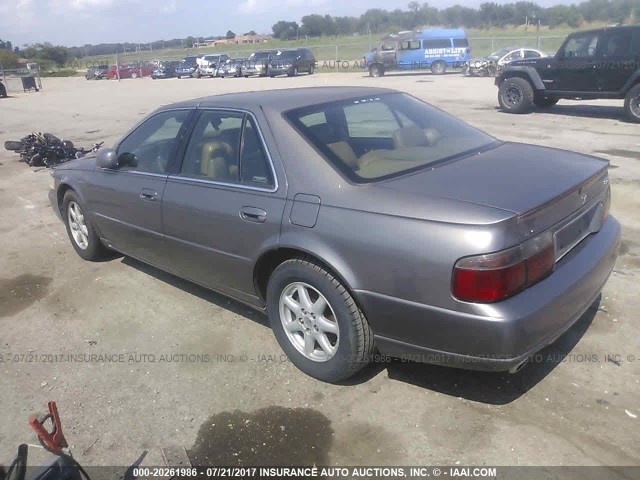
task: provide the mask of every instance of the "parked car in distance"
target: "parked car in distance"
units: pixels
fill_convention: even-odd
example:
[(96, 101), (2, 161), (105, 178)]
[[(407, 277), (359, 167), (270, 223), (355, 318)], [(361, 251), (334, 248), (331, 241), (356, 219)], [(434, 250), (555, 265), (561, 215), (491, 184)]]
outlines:
[(495, 76), (501, 68), (515, 60), (523, 59), (548, 57), (548, 55), (536, 49), (528, 47), (507, 47), (494, 52), (484, 57), (473, 58), (466, 63), (462, 69), (462, 74), (466, 76)]
[(178, 65), (175, 70), (176, 77), (179, 79), (183, 77), (193, 77), (198, 67), (197, 63), (198, 55), (192, 55), (184, 58)]
[(177, 61), (159, 61), (151, 75), (151, 79), (172, 78), (176, 76), (176, 69), (180, 63)]
[(245, 63), (243, 70), (243, 75), (247, 77), (256, 75), (261, 76), (266, 76), (269, 62), (271, 58), (277, 54), (278, 50), (270, 49), (272, 50), (259, 50), (251, 54)]
[[(119, 65), (119, 79), (133, 78), (134, 79), (139, 77), (150, 76), (153, 72), (153, 68), (147, 65), (143, 66), (139, 65)], [(118, 67), (114, 65), (110, 67), (106, 74), (107, 79), (118, 79)]]
[(301, 72), (313, 74), (315, 70), (316, 59), (310, 49), (306, 48), (297, 48), (295, 49), (284, 49), (279, 51), (274, 55), (270, 59), (267, 70), (267, 76), (274, 77), (279, 75), (296, 76)]
[(224, 78), (229, 76), (232, 77), (239, 77), (243, 76), (243, 70), (244, 66), (247, 61), (247, 58), (239, 57), (229, 59), (225, 62), (217, 69), (216, 76)]
[(309, 375), (331, 382), (347, 378), (369, 363), (376, 348), (383, 355), (473, 369), (518, 371), (534, 354), (564, 333), (595, 302), (615, 263), (620, 240), (620, 224), (609, 214), (610, 194), (606, 160), (564, 150), (500, 141), (410, 95), (388, 89), (355, 87), (323, 87), (235, 93), (166, 105), (146, 117), (112, 148), (101, 148), (96, 156), (67, 162), (54, 169), (49, 197), (53, 207), (65, 222), (72, 246), (83, 259), (96, 260), (112, 249), (234, 298), (268, 314), (276, 339), (294, 364)]
[(383, 76), (388, 70), (423, 70), (428, 69), (434, 74), (443, 74), (450, 68), (460, 68), (469, 60), (471, 50), (465, 29), (450, 29), (434, 28), (423, 30), (402, 32), (386, 37), (377, 48), (365, 55), (363, 59), (363, 67), (369, 70), (369, 75), (375, 77)]
[(624, 99), (624, 107), (628, 120), (640, 123), (640, 25), (630, 25), (601, 28), (570, 34), (557, 52), (554, 57), (517, 60), (505, 67), (496, 78), (495, 83), (498, 87), (498, 101), (502, 110), (509, 113), (528, 113), (535, 107), (544, 108), (552, 107), (561, 99), (589, 100), (594, 99)]
[(97, 80), (106, 78), (106, 75), (109, 70), (109, 65), (97, 65), (96, 66), (92, 66), (86, 71), (85, 78), (88, 80)]
[(205, 76), (214, 77), (220, 65), (227, 61), (230, 58), (228, 54), (211, 54), (200, 57), (197, 61), (198, 65), (198, 69), (195, 75), (196, 77), (200, 77)]

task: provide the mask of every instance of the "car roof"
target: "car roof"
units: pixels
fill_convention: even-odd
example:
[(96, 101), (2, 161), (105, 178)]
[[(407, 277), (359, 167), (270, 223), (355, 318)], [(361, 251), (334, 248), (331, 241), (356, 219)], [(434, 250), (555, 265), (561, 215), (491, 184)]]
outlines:
[(303, 87), (272, 90), (231, 93), (199, 98), (164, 106), (159, 109), (161, 111), (175, 108), (196, 107), (208, 107), (235, 108), (251, 110), (261, 107), (278, 112), (335, 101), (346, 100), (353, 98), (365, 97), (399, 92), (393, 89), (373, 87)]
[(583, 30), (571, 33), (567, 36), (573, 36), (578, 34), (591, 33), (607, 31), (614, 31), (620, 29), (636, 29), (640, 28), (640, 24), (634, 24), (630, 25), (613, 25), (597, 28), (587, 30)]

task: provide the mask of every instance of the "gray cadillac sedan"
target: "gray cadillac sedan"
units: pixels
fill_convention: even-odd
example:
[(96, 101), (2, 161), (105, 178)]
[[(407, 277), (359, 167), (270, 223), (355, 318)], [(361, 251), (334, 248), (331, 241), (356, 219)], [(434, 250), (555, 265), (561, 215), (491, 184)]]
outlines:
[(100, 149), (97, 155), (64, 163), (52, 172), (50, 200), (66, 225), (73, 249), (86, 260), (95, 260), (113, 249), (267, 312), (277, 340), (292, 362), (305, 373), (325, 381), (339, 381), (356, 373), (376, 354), (472, 369), (517, 371), (531, 356), (565, 332), (594, 302), (613, 268), (620, 236), (619, 223), (609, 214), (610, 194), (606, 160), (567, 151), (500, 141), (407, 94), (381, 88), (331, 87), (239, 93), (203, 98), (162, 107), (137, 124), (111, 149)]

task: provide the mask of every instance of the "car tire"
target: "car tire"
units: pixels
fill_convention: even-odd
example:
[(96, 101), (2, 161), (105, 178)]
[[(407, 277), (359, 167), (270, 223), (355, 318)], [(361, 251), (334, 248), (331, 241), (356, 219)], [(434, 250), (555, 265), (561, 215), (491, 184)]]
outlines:
[(0, 97), (3, 98), (7, 98), (7, 91), (5, 87), (4, 86), (0, 86)]
[(370, 77), (374, 77), (376, 78), (384, 76), (385, 72), (384, 66), (380, 64), (373, 64), (369, 69), (369, 75)]
[(179, 75), (176, 76), (177, 79), (181, 79), (182, 77)]
[(77, 194), (72, 190), (68, 190), (65, 194), (62, 205), (61, 213), (66, 227), (69, 238), (74, 249), (80, 257), (86, 260), (93, 261), (99, 260), (107, 256), (108, 251), (101, 241), (92, 223), (86, 215), (87, 211)]
[(131, 78), (134, 79), (136, 79), (138, 76), (138, 74), (134, 72), (131, 74)]
[(522, 78), (516, 77), (512, 77), (504, 80), (499, 86), (498, 99), (499, 104), (502, 110), (509, 113), (521, 114), (530, 112), (533, 106), (534, 97), (534, 93), (532, 88), (528, 81)]
[[(267, 287), (267, 309), (274, 334), (281, 347), (293, 364), (308, 375), (325, 382), (339, 382), (350, 377), (369, 363), (374, 349), (373, 334), (363, 313), (341, 281), (316, 260), (306, 256), (288, 260), (279, 265), (272, 274)], [(303, 296), (298, 293), (302, 290), (307, 293)], [(290, 325), (293, 329), (286, 329), (284, 325)], [(287, 304), (294, 305), (292, 310)], [(322, 307), (317, 302), (322, 300)]]
[(315, 66), (313, 65), (311, 65), (309, 69), (309, 75), (313, 75), (315, 71)]
[(431, 66), (431, 70), (432, 74), (437, 75), (441, 75), (445, 73), (447, 69), (447, 66), (445, 62), (439, 60), (439, 61), (434, 62)]
[(534, 95), (534, 99), (533, 102), (536, 107), (541, 108), (549, 108), (554, 106), (558, 103), (559, 99), (558, 98), (546, 97), (535, 97)]
[(625, 111), (629, 120), (636, 123), (640, 123), (640, 83), (631, 88), (625, 97), (624, 106)]

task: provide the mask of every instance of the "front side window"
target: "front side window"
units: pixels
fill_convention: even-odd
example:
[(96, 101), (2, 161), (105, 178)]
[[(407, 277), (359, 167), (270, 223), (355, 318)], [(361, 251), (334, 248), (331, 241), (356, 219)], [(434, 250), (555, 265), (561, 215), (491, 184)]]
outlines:
[(400, 47), (400, 49), (405, 50), (415, 50), (420, 49), (420, 42), (416, 40), (408, 40), (410, 41), (405, 41), (401, 42)]
[(165, 174), (170, 160), (174, 154), (177, 146), (179, 133), (189, 114), (189, 110), (165, 111), (155, 115), (146, 120), (119, 144), (117, 151), (118, 156), (121, 160), (122, 169), (134, 170), (143, 172)]
[[(392, 93), (369, 97), (316, 105), (286, 112), (285, 116), (304, 138), (315, 147), (336, 168), (356, 183), (370, 182), (402, 174), (460, 156), (468, 155), (489, 148), (498, 143), (494, 138), (435, 108), (406, 94)], [(333, 120), (330, 122), (318, 122), (323, 118)]]
[(599, 38), (599, 33), (585, 33), (583, 34), (577, 34), (567, 40), (563, 50), (564, 56), (566, 58), (587, 58), (595, 56), (597, 46)]

